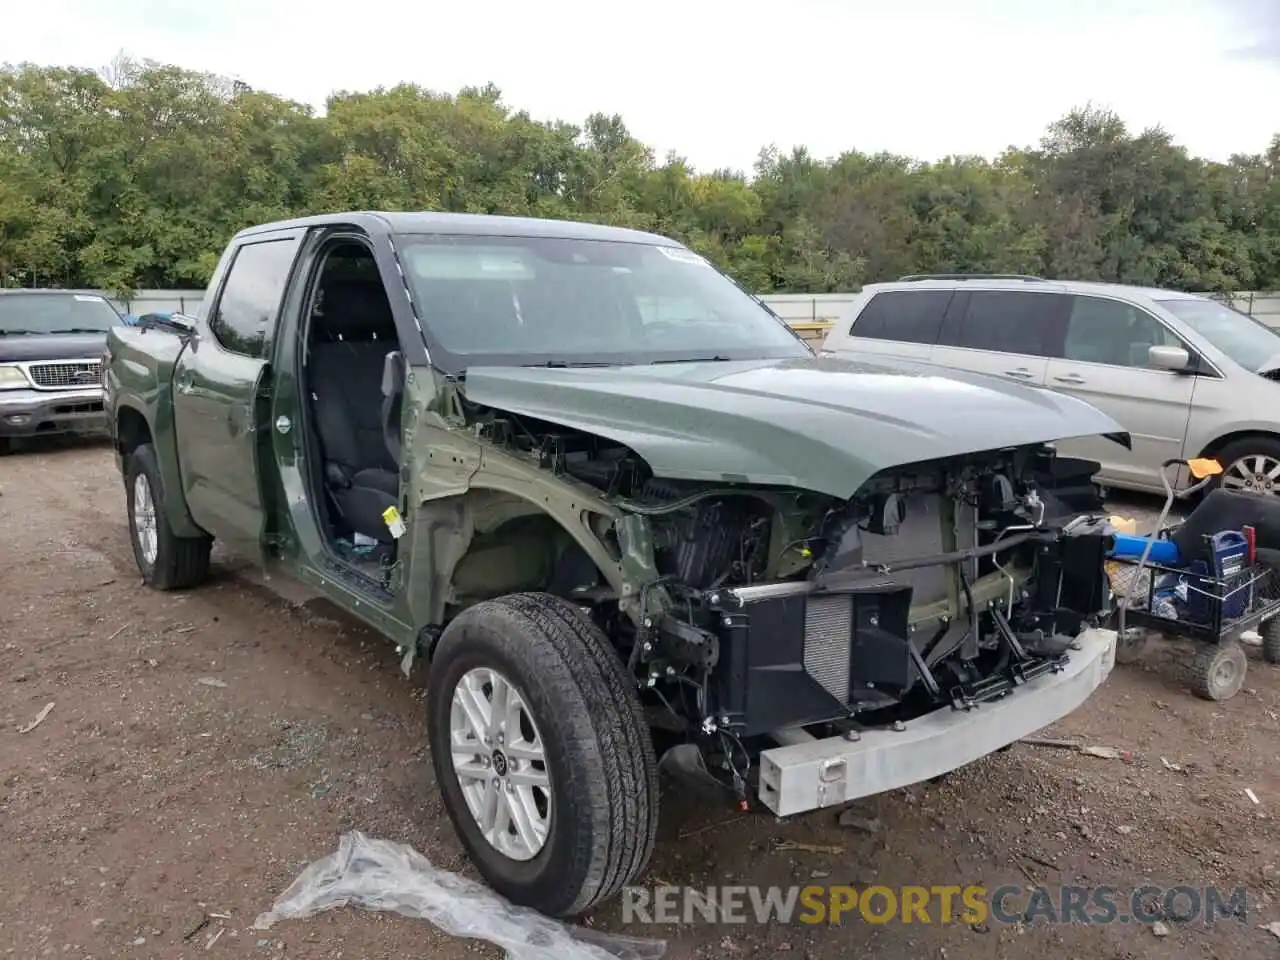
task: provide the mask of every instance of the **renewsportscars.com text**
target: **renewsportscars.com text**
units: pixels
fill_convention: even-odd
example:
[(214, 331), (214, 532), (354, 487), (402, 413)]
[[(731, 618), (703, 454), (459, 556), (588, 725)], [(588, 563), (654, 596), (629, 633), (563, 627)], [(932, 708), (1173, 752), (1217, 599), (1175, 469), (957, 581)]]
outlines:
[(809, 885), (789, 887), (726, 886), (699, 888), (674, 886), (625, 888), (622, 897), (623, 922), (644, 924), (771, 923), (839, 924), (844, 922), (982, 925), (988, 923), (1150, 924), (1160, 921), (1213, 923), (1223, 919), (1247, 920), (1247, 893), (1244, 889), (1188, 886), (1123, 888), (1116, 886), (1001, 886), (990, 889), (980, 885), (882, 886)]

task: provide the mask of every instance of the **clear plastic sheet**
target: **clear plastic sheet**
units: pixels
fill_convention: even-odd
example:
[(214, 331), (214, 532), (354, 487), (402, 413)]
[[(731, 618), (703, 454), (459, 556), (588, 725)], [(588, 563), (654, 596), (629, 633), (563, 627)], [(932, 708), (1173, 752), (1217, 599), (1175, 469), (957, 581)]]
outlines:
[(427, 920), (451, 935), (488, 941), (505, 949), (509, 960), (661, 960), (667, 950), (665, 941), (608, 934), (581, 927), (570, 927), (527, 908), (515, 906), (479, 882), (436, 868), (427, 858), (408, 845), (369, 838), (357, 830), (341, 835), (338, 850), (310, 864), (253, 925), (261, 931), (282, 920), (306, 918), (317, 913), (348, 905)]

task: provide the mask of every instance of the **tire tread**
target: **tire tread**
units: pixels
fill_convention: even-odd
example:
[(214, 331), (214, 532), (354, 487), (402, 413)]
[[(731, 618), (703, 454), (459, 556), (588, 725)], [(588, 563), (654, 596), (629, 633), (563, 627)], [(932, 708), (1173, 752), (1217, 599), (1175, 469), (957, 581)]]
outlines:
[[(505, 655), (519, 661), (518, 670), (537, 679), (543, 695), (556, 705), (556, 724), (565, 754), (576, 765), (572, 776), (563, 778), (559, 789), (569, 791), (580, 818), (569, 828), (565, 863), (554, 887), (512, 880), (502, 894), (551, 915), (573, 916), (614, 897), (646, 866), (655, 846), (658, 823), (658, 777), (653, 745), (634, 684), (607, 636), (583, 610), (561, 598), (547, 593), (520, 593), (483, 601), (463, 610), (444, 631), (432, 661), (427, 701), (437, 726), (432, 732), (433, 759), (438, 779), (453, 776), (448, 758), (435, 756), (436, 745), (441, 742), (442, 702), (451, 693), (430, 681), (453, 657), (466, 656), (473, 628), (500, 639)], [(446, 804), (456, 825), (470, 813)], [(506, 879), (493, 867), (490, 882), (500, 887)], [(545, 740), (547, 723), (539, 721)]]
[(1243, 686), (1247, 665), (1247, 661), (1243, 648), (1235, 643), (1203, 645), (1197, 651), (1191, 664), (1190, 688), (1197, 697), (1212, 701), (1221, 701), (1234, 696), (1234, 692), (1226, 697), (1215, 696), (1213, 674), (1219, 658), (1223, 656), (1230, 656), (1238, 660), (1240, 667), (1240, 681), (1238, 689)]
[(533, 622), (556, 628), (546, 630), (575, 676), (576, 683), (600, 710), (589, 710), (606, 779), (606, 791), (611, 817), (604, 849), (591, 852), (601, 871), (592, 894), (585, 885), (574, 913), (613, 897), (643, 869), (655, 848), (658, 820), (658, 783), (656, 759), (639, 700), (630, 687), (632, 682), (608, 639), (580, 608), (550, 594), (515, 594), (511, 599), (514, 606)]
[(1276, 616), (1263, 625), (1261, 632), (1263, 642), (1262, 647), (1263, 657), (1266, 662), (1272, 664), (1280, 664), (1280, 616)]

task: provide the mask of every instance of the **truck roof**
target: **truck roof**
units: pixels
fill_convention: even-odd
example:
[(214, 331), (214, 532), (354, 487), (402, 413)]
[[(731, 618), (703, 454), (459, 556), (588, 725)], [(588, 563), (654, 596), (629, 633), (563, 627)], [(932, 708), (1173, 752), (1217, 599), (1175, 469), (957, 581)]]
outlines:
[(235, 239), (278, 230), (342, 224), (355, 224), (372, 231), (393, 234), (445, 234), (485, 236), (518, 236), (639, 243), (669, 246), (680, 246), (675, 241), (659, 235), (630, 229), (565, 220), (439, 212), (352, 211), (279, 221), (250, 227), (237, 233)]

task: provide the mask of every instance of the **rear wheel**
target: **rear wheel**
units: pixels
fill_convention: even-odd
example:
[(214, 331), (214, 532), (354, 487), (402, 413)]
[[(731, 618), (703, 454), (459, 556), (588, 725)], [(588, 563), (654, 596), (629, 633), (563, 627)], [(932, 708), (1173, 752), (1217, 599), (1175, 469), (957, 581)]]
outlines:
[(633, 682), (603, 632), (578, 607), (548, 594), (517, 594), (478, 604), (462, 612), (443, 632), (433, 655), (428, 676), (428, 733), (437, 782), (456, 831), (484, 879), (505, 898), (552, 916), (573, 916), (615, 895), (643, 869), (653, 850), (657, 826), (657, 775), (653, 748)]
[(125, 479), (128, 517), (134, 556), (144, 581), (151, 587), (161, 590), (188, 588), (199, 585), (208, 575), (212, 541), (209, 537), (188, 538), (175, 535), (164, 512), (164, 488), (154, 450), (150, 444), (141, 444), (128, 456)]

